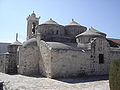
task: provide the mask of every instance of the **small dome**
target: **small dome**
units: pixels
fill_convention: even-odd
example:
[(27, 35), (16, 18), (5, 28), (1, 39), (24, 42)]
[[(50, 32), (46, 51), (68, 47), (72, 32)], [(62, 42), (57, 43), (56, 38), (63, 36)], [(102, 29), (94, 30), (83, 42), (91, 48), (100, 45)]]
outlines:
[(36, 38), (32, 38), (28, 40), (23, 43), (24, 48), (26, 46), (37, 46), (37, 42)]
[(53, 20), (52, 19), (51, 17), (49, 20), (42, 24), (54, 24), (58, 25), (58, 23)]
[(73, 18), (72, 21), (67, 25), (65, 26), (74, 26), (72, 25), (78, 26), (82, 26), (80, 24), (75, 21), (74, 20)]
[(14, 42), (10, 45), (16, 45), (21, 46), (23, 44), (17, 40), (17, 41)]
[(76, 36), (76, 37), (85, 36), (100, 36), (105, 37), (107, 35), (103, 33), (98, 31), (95, 29), (91, 27), (92, 28), (88, 28), (90, 29), (86, 31)]
[(36, 17), (36, 15), (33, 10), (33, 13), (31, 15), (32, 17)]
[(106, 36), (106, 34), (95, 29), (96, 28), (91, 27), (90, 29), (95, 31), (95, 32), (100, 34), (104, 36)]

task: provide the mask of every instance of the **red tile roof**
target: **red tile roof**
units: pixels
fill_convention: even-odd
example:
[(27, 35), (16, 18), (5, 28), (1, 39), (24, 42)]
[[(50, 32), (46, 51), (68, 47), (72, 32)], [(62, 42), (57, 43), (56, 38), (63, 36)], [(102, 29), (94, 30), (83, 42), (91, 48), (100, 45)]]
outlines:
[(112, 41), (118, 44), (120, 44), (120, 39), (119, 39), (107, 38), (107, 39)]

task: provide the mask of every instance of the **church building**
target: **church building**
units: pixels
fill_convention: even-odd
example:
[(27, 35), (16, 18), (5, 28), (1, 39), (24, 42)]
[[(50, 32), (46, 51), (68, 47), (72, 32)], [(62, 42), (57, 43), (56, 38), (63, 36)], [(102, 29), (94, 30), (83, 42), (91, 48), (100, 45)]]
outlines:
[(65, 25), (61, 25), (59, 24), (51, 18), (47, 21), (43, 23), (39, 24), (39, 21), (40, 17), (37, 17), (35, 13), (33, 12), (32, 14), (27, 17), (27, 40), (21, 44), (16, 38), (16, 42), (12, 43), (13, 44), (8, 45), (8, 53), (1, 53), (0, 56), (0, 71), (6, 73), (17, 73), (25, 75), (41, 75), (50, 78), (65, 77), (63, 78), (72, 77), (78, 77), (86, 75), (104, 75), (108, 74), (111, 61), (116, 60), (120, 60), (120, 39), (114, 39), (106, 38), (107, 34), (104, 33), (99, 31), (92, 27), (88, 29), (84, 26), (81, 25), (74, 20), (72, 18), (72, 20), (69, 24)]

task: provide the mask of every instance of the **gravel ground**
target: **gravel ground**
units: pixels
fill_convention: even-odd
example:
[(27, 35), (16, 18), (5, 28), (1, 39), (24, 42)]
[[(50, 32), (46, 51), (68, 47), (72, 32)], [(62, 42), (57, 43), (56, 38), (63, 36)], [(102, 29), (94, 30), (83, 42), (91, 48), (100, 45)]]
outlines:
[(0, 73), (0, 82), (3, 81), (4, 81), (4, 83), (5, 87), (3, 88), (7, 88), (4, 90), (110, 90), (109, 87), (109, 80), (104, 76), (91, 77), (81, 78), (77, 78), (61, 79), (63, 78), (59, 79), (52, 79), (41, 77), (37, 77), (39, 76), (34, 77), (19, 75), (11, 75)]

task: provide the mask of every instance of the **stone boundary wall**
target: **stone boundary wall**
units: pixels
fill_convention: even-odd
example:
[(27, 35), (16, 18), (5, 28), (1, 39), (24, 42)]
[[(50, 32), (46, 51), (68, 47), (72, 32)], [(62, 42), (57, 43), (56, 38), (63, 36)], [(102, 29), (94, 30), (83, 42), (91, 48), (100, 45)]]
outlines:
[(9, 54), (3, 54), (5, 53), (1, 54), (0, 55), (0, 72), (5, 73), (9, 72), (8, 71), (9, 59)]

